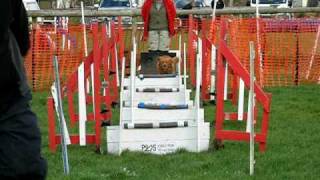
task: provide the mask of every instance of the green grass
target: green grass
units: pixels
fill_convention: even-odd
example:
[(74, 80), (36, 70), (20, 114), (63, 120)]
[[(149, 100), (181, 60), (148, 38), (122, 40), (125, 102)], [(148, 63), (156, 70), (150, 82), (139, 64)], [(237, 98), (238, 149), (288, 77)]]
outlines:
[[(196, 154), (182, 151), (170, 155), (160, 156), (129, 152), (124, 152), (121, 157), (105, 154), (99, 155), (94, 152), (94, 146), (89, 146), (85, 147), (73, 146), (69, 147), (69, 152), (71, 169), (71, 173), (69, 177), (64, 176), (62, 167), (61, 152), (51, 153), (48, 148), (46, 100), (47, 93), (35, 93), (32, 106), (39, 118), (39, 123), (41, 127), (43, 141), (42, 148), (43, 154), (48, 161), (49, 170), (48, 175), (48, 179), (319, 179), (320, 173), (320, 86), (314, 85), (307, 85), (307, 86), (280, 88), (271, 88), (266, 89), (273, 94), (272, 101), (272, 108), (267, 145), (267, 150), (264, 154), (256, 151), (256, 162), (255, 177), (249, 177), (249, 147), (247, 143), (231, 142), (226, 142), (224, 149), (217, 151), (213, 151)], [(212, 122), (214, 118), (215, 107), (211, 106), (206, 106), (206, 119)]]

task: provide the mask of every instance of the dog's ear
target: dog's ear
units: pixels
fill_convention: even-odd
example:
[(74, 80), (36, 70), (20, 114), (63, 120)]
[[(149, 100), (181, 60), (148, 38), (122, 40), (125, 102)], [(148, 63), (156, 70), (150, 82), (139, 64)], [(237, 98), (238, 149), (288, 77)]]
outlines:
[(179, 58), (177, 57), (173, 57), (175, 58), (172, 58), (173, 63), (176, 64), (179, 62)]

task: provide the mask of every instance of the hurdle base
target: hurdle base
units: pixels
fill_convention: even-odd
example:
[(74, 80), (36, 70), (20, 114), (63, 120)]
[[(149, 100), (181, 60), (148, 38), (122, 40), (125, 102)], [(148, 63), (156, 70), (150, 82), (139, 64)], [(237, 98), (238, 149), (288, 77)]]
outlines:
[(188, 127), (166, 128), (140, 129), (121, 129), (121, 149), (119, 149), (120, 143), (119, 144), (120, 134), (120, 126), (111, 126), (107, 127), (107, 149), (108, 153), (113, 154), (120, 154), (125, 150), (142, 152), (146, 153), (157, 154), (164, 154), (173, 153), (181, 149), (192, 152), (207, 151), (209, 147), (210, 129), (209, 123), (202, 123), (199, 128), (200, 130), (200, 146), (198, 151), (198, 136), (197, 138), (198, 127), (193, 125)]

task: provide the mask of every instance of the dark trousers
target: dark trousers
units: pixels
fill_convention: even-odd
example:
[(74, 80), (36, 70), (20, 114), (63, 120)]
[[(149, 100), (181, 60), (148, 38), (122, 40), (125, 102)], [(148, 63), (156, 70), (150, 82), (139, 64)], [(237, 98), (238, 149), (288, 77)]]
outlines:
[(18, 98), (13, 98), (12, 104), (0, 104), (0, 179), (40, 179), (38, 180), (45, 179), (47, 171), (47, 166), (46, 161), (42, 158), (40, 153), (41, 145), (41, 138), (36, 116), (31, 110), (28, 103), (29, 99), (30, 98), (20, 97)]

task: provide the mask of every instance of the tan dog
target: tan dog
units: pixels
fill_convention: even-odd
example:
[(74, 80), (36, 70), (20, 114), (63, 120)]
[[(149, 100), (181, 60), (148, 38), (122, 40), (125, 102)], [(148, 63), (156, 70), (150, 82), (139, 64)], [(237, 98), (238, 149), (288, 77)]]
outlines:
[(177, 64), (179, 61), (178, 57), (171, 57), (167, 55), (162, 55), (164, 56), (159, 56), (157, 59), (157, 70), (159, 74), (172, 74), (176, 73), (176, 68)]

